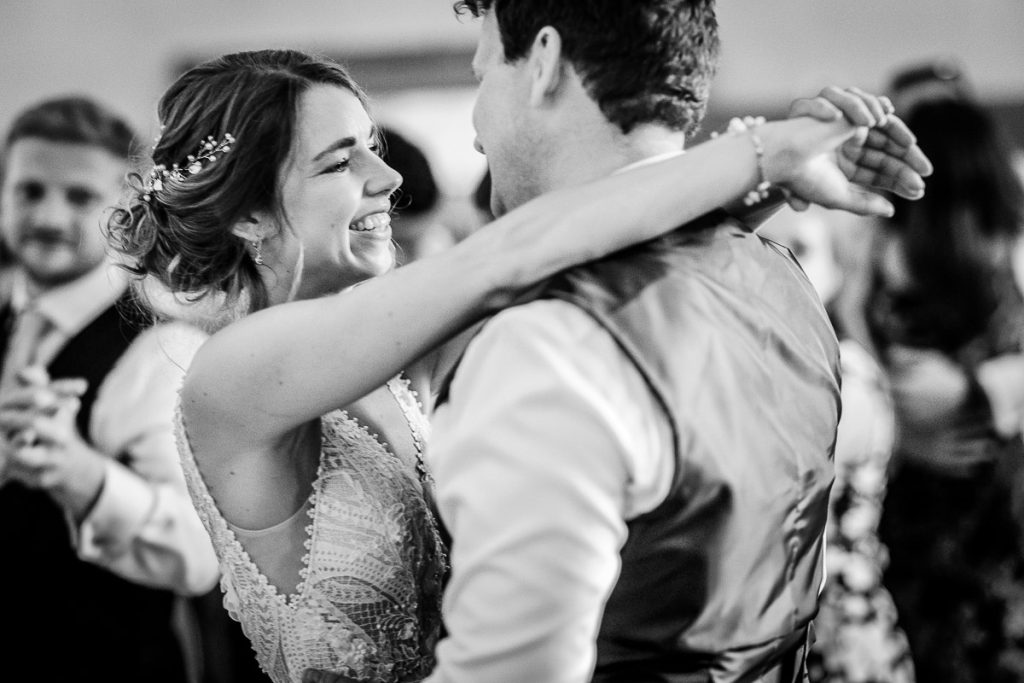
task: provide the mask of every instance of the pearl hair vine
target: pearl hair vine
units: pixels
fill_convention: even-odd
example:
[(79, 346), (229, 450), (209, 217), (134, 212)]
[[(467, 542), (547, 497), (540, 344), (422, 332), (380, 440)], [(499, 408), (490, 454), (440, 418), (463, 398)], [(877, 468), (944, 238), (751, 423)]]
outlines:
[(215, 140), (213, 136), (208, 136), (201, 144), (195, 154), (188, 155), (184, 165), (174, 164), (169, 168), (163, 164), (155, 165), (147, 175), (143, 186), (144, 192), (142, 197), (146, 202), (151, 201), (152, 194), (163, 189), (164, 180), (171, 179), (178, 181), (184, 180), (199, 173), (210, 164), (216, 161), (218, 157), (229, 152), (236, 140), (232, 134), (228, 133), (219, 141)]

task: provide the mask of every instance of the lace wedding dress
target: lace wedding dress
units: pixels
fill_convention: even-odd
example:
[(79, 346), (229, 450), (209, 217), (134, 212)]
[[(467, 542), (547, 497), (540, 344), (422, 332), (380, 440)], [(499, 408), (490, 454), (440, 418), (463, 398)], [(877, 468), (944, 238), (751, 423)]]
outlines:
[(418, 457), (415, 467), (401, 461), (386, 445), (343, 411), (335, 411), (321, 418), (323, 447), (308, 511), (309, 518), (299, 583), (293, 594), (283, 595), (256, 566), (218, 509), (199, 472), (186, 437), (180, 411), (177, 422), (179, 447), (189, 490), (201, 518), (212, 539), (220, 561), (225, 605), (251, 642), (261, 668), (277, 683), (299, 683), (307, 669), (339, 673), (359, 679), (384, 683), (402, 683), (424, 679), (434, 665), (433, 650), (439, 633), (441, 586), (446, 560), (428, 498), (430, 482), (421, 458), (427, 423), (405, 381), (395, 378), (387, 384), (409, 423)]

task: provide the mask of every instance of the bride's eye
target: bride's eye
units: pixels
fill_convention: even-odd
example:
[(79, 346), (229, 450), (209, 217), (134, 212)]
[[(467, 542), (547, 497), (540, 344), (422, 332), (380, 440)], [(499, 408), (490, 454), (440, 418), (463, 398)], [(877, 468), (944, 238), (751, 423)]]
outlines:
[(326, 169), (325, 172), (335, 173), (344, 172), (348, 170), (350, 166), (350, 159), (346, 158), (333, 164)]

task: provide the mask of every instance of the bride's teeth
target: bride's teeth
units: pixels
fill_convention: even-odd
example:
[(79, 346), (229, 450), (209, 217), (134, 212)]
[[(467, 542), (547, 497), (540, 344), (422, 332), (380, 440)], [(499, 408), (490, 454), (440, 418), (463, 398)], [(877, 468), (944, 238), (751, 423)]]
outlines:
[(385, 213), (380, 213), (365, 217), (351, 224), (349, 229), (356, 231), (372, 231), (378, 229), (382, 229), (390, 225), (390, 216)]

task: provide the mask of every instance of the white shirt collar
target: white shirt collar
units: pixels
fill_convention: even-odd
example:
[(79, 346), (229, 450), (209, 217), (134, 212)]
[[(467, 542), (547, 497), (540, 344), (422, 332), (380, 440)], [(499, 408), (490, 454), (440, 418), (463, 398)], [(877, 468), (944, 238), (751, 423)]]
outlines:
[[(116, 301), (126, 290), (128, 285), (126, 273), (119, 267), (105, 260), (101, 265), (73, 281), (46, 291), (35, 299), (35, 304), (51, 324), (67, 336), (74, 335)], [(19, 269), (12, 274), (11, 304), (14, 311), (20, 311), (29, 303), (27, 276)]]
[(671, 150), (659, 154), (636, 161), (618, 169), (614, 174), (617, 174), (631, 169), (666, 160), (684, 154), (686, 150)]

